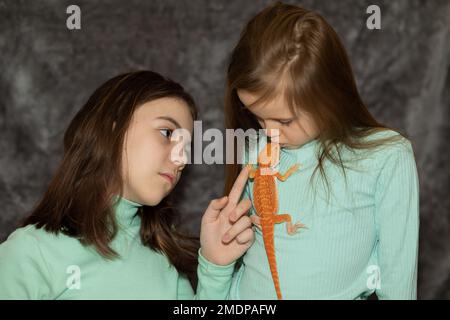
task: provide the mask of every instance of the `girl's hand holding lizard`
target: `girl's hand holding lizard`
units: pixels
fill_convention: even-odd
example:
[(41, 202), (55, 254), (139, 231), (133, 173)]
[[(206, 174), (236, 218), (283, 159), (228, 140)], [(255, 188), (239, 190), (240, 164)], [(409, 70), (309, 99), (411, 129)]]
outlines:
[(249, 167), (244, 167), (240, 173), (233, 186), (228, 197), (212, 200), (202, 218), (200, 235), (201, 251), (202, 255), (209, 261), (218, 265), (227, 265), (233, 262), (243, 255), (253, 243), (254, 239), (254, 233), (251, 220), (246, 214), (252, 205), (250, 199), (244, 199), (238, 203), (247, 181), (249, 172)]

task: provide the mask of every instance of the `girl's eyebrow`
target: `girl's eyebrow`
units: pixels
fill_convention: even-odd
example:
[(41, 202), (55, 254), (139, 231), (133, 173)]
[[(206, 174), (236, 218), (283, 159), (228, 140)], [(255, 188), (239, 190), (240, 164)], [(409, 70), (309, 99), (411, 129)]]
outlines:
[(162, 116), (155, 118), (158, 119), (166, 120), (174, 124), (177, 128), (181, 128), (180, 124), (174, 119), (171, 117), (165, 116)]

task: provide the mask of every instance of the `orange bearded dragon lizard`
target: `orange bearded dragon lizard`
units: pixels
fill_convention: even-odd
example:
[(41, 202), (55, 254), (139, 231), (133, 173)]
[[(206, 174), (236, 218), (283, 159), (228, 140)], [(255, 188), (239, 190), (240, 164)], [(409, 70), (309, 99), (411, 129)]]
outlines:
[(282, 299), (277, 268), (274, 241), (274, 225), (278, 223), (286, 222), (287, 232), (290, 235), (296, 234), (298, 228), (306, 228), (304, 224), (298, 223), (293, 225), (289, 214), (277, 214), (278, 208), (278, 197), (275, 178), (284, 181), (298, 169), (298, 164), (291, 166), (284, 175), (273, 169), (279, 163), (279, 157), (280, 147), (278, 143), (268, 142), (265, 147), (260, 153), (257, 160), (258, 168), (255, 169), (251, 164), (246, 165), (250, 167), (249, 178), (254, 180), (253, 191), (253, 204), (257, 214), (251, 216), (252, 221), (262, 232), (265, 249), (278, 300)]

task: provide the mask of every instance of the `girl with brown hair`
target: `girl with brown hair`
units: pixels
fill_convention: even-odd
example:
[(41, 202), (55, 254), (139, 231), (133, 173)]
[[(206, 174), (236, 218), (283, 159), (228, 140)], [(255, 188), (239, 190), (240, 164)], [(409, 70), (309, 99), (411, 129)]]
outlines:
[[(244, 256), (239, 270), (234, 277), (230, 299), (271, 299), (275, 298), (298, 299), (364, 299), (374, 293), (381, 299), (416, 299), (419, 214), (418, 176), (411, 143), (399, 133), (377, 122), (369, 112), (358, 92), (350, 63), (345, 50), (337, 34), (320, 14), (303, 8), (278, 2), (264, 9), (249, 21), (232, 53), (228, 68), (225, 110), (227, 129), (265, 129), (269, 139), (277, 141), (281, 147), (280, 162), (276, 170), (283, 173), (297, 163), (301, 168), (286, 181), (277, 183), (278, 197), (278, 214), (290, 213), (292, 220), (306, 226), (293, 235), (287, 234), (285, 226), (278, 223), (273, 231), (277, 266), (269, 265), (262, 234), (257, 228), (254, 243)], [(226, 191), (230, 189), (239, 171), (238, 163), (227, 167)], [(254, 201), (253, 183), (250, 179), (244, 195)], [(250, 211), (253, 221), (259, 222), (253, 207)]]
[[(0, 299), (224, 299), (228, 293), (235, 261), (246, 251), (254, 239), (249, 218), (244, 214), (250, 207), (249, 200), (239, 201), (248, 173), (244, 169), (227, 197), (211, 201), (202, 219), (199, 250), (198, 239), (182, 235), (174, 227), (175, 211), (170, 202), (170, 193), (177, 183), (186, 164), (189, 139), (173, 139), (177, 130), (184, 130), (191, 134), (197, 113), (192, 97), (178, 84), (154, 72), (142, 71), (119, 75), (109, 80), (96, 90), (71, 122), (64, 136), (64, 153), (62, 161), (41, 201), (23, 223), (0, 247)], [(198, 271), (197, 291), (195, 296), (188, 278)], [(173, 154), (181, 142), (181, 152)], [(230, 214), (235, 222), (230, 223)]]

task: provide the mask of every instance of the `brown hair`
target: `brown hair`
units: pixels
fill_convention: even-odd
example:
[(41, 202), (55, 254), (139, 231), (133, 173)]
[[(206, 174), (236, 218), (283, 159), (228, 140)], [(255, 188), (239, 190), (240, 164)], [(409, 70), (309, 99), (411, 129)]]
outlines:
[[(61, 232), (69, 236), (79, 238), (84, 245), (93, 245), (102, 256), (111, 259), (117, 257), (117, 253), (109, 246), (117, 231), (113, 209), (115, 194), (123, 195), (123, 183), (121, 172), (124, 137), (134, 112), (140, 105), (153, 100), (166, 97), (178, 98), (187, 104), (195, 121), (197, 115), (196, 108), (192, 97), (178, 84), (152, 71), (139, 71), (119, 75), (109, 80), (96, 90), (72, 120), (64, 136), (64, 153), (63, 158), (44, 196), (32, 212), (23, 222), (22, 226), (31, 224), (57, 234)], [(140, 236), (142, 243), (152, 249), (165, 255), (178, 271), (188, 274), (195, 273), (197, 257), (198, 239), (182, 235), (175, 230), (173, 225), (176, 214), (171, 204), (169, 195), (156, 206), (141, 206), (138, 212), (141, 218)]]
[[(261, 129), (259, 123), (238, 97), (237, 90), (243, 90), (261, 95), (256, 103), (269, 100), (280, 94), (284, 94), (284, 98), (293, 114), (297, 114), (299, 106), (309, 114), (319, 129), (318, 139), (321, 146), (317, 166), (314, 173), (319, 170), (327, 183), (323, 163), (325, 159), (340, 165), (345, 175), (344, 165), (340, 155), (340, 148), (344, 145), (352, 148), (367, 149), (373, 148), (390, 141), (398, 140), (399, 136), (369, 141), (361, 139), (379, 131), (388, 129), (373, 118), (364, 104), (358, 92), (350, 63), (345, 50), (337, 34), (324, 18), (312, 11), (296, 6), (278, 2), (267, 7), (248, 22), (241, 34), (240, 40), (232, 52), (227, 75), (227, 87), (225, 99), (226, 129)], [(227, 165), (225, 192), (229, 192), (239, 172), (239, 166), (235, 164)]]

